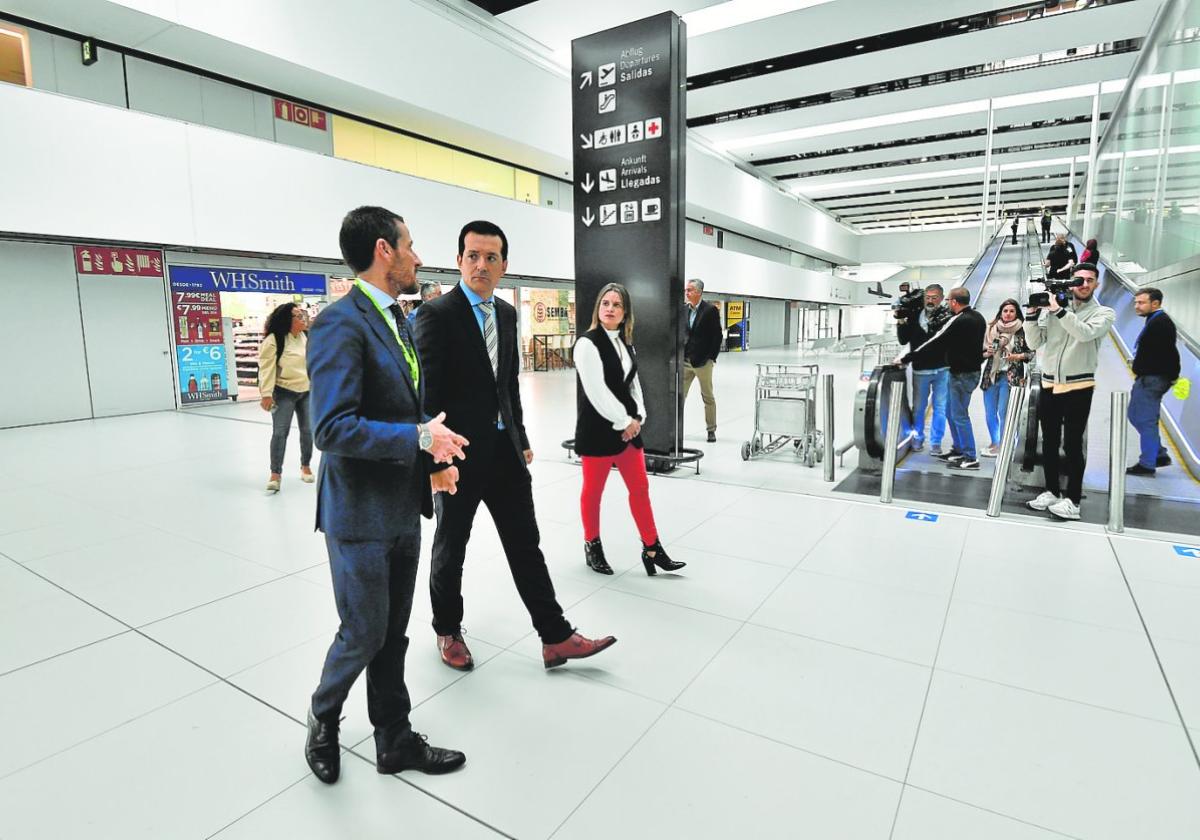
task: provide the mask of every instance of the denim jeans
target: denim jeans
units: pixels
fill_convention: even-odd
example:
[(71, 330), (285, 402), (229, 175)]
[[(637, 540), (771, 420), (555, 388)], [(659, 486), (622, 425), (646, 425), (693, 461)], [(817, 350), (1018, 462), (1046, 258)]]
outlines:
[(1165, 376), (1155, 375), (1145, 375), (1137, 378), (1132, 388), (1127, 416), (1129, 421), (1139, 433), (1140, 441), (1140, 451), (1139, 464), (1144, 467), (1155, 469), (1158, 458), (1167, 454), (1166, 448), (1161, 445), (1159, 430), (1161, 400), (1172, 384)]
[(1000, 445), (1003, 433), (1010, 393), (1010, 385), (1006, 376), (1002, 372), (992, 386), (983, 391), (985, 415), (991, 443), (994, 447)]
[(949, 378), (949, 370), (945, 368), (939, 370), (919, 371), (913, 370), (914, 387), (916, 398), (912, 407), (915, 435), (915, 443), (922, 444), (925, 437), (925, 417), (928, 404), (932, 396), (932, 416), (929, 433), (932, 448), (937, 449), (941, 447), (942, 441), (946, 426), (946, 410), (948, 398)]
[(270, 469), (272, 474), (281, 474), (285, 452), (293, 415), (296, 417), (300, 432), (301, 466), (306, 467), (311, 463), (313, 444), (309, 407), (309, 392), (296, 392), (277, 386), (272, 393), (275, 407), (272, 413), (273, 432), (270, 444)]
[(954, 437), (955, 447), (969, 460), (976, 460), (977, 454), (969, 412), (970, 403), (973, 392), (979, 383), (980, 375), (977, 371), (966, 373), (950, 373), (949, 378), (949, 422)]

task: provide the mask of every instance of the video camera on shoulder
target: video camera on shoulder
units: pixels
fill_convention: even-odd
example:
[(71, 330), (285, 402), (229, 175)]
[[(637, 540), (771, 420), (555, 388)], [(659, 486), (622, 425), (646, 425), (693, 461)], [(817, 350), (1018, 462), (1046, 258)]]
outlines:
[(903, 322), (910, 318), (918, 318), (924, 305), (924, 290), (920, 287), (913, 289), (909, 283), (905, 282), (899, 285), (900, 297), (892, 305), (893, 317), (898, 321)]
[(1056, 298), (1060, 306), (1066, 306), (1069, 300), (1070, 289), (1083, 285), (1084, 280), (1073, 276), (1068, 279), (1047, 279), (1043, 284), (1045, 291), (1039, 292), (1031, 292), (1026, 307), (1030, 309), (1048, 307), (1051, 295)]

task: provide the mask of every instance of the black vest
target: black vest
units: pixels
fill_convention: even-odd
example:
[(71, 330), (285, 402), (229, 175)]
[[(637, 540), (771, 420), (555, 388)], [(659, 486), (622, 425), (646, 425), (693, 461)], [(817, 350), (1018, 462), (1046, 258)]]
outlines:
[[(621, 439), (622, 431), (615, 430), (611, 421), (604, 417), (591, 405), (577, 374), (577, 420), (574, 449), (581, 456), (610, 456), (620, 454), (628, 444)], [(584, 334), (579, 340), (589, 339), (597, 349), (602, 363), (605, 385), (622, 404), (630, 416), (640, 420), (636, 403), (631, 394), (631, 386), (638, 371), (636, 355), (628, 344), (624, 345), (631, 360), (631, 370), (626, 376), (616, 350), (604, 329), (597, 327)], [(629, 442), (637, 448), (641, 449), (643, 445), (640, 434)]]

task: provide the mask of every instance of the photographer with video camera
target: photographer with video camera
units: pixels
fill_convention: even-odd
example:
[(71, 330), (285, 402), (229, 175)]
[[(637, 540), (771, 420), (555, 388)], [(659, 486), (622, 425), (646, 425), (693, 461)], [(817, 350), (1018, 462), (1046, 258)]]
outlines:
[[(917, 353), (912, 360), (914, 401), (912, 406), (915, 434), (912, 451), (920, 451), (924, 445), (926, 408), (932, 397), (932, 418), (930, 426), (931, 451), (939, 455), (946, 426), (946, 412), (949, 390), (949, 373), (944, 348), (935, 347), (929, 351)], [(901, 284), (902, 297), (893, 306), (893, 314), (897, 321), (897, 338), (899, 343), (908, 345), (914, 351), (930, 340), (945, 324), (952, 315), (943, 301), (944, 291), (942, 286), (933, 284), (923, 289), (909, 290), (908, 284)]]
[[(1031, 349), (1041, 351), (1041, 388), (1039, 400), (1039, 417), (1045, 490), (1026, 504), (1031, 510), (1044, 511), (1061, 520), (1079, 520), (1085, 459), (1084, 438), (1095, 388), (1095, 376), (1100, 346), (1115, 321), (1115, 312), (1094, 300), (1099, 283), (1097, 267), (1089, 262), (1075, 266), (1070, 280), (1046, 282), (1046, 292), (1030, 294), (1025, 320), (1026, 341)], [(1060, 444), (1066, 456), (1066, 496), (1061, 496)]]
[(948, 452), (937, 457), (955, 470), (979, 470), (979, 465), (969, 413), (970, 399), (980, 380), (980, 370), (983, 360), (983, 347), (987, 324), (983, 316), (970, 306), (970, 291), (964, 287), (956, 287), (949, 292), (949, 308), (952, 316), (939, 331), (924, 343), (896, 360), (899, 365), (912, 362), (930, 350), (943, 351), (949, 372), (949, 422), (954, 436), (954, 447)]

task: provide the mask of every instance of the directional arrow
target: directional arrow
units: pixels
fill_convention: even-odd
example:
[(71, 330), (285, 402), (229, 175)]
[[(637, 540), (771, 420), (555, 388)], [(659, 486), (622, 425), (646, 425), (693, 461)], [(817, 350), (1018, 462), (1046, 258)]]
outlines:
[(914, 520), (936, 522), (939, 518), (937, 514), (934, 514), (917, 511), (907, 511), (906, 518)]
[(584, 181), (580, 184), (585, 193), (590, 193), (595, 185), (591, 178), (590, 172), (586, 174)]
[(1176, 545), (1174, 549), (1177, 555), (1194, 558), (1200, 558), (1200, 548)]
[(586, 211), (584, 215), (579, 218), (586, 226), (590, 227), (595, 220), (590, 207)]
[(584, 134), (580, 133), (581, 149), (586, 150), (592, 149), (593, 145), (592, 136), (591, 134)]
[(581, 90), (593, 83), (593, 74), (591, 71), (587, 71), (581, 74), (581, 81), (578, 88)]

